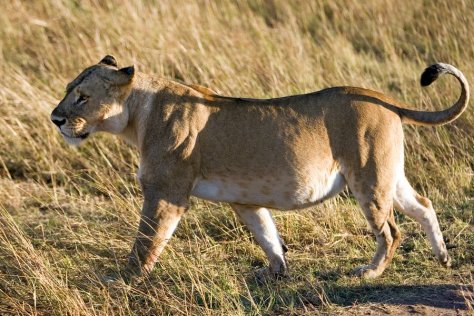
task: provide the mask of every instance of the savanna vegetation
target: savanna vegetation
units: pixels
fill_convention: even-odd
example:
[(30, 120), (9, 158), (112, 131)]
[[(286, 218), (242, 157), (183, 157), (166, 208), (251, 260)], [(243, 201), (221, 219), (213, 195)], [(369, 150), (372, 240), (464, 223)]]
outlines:
[(195, 200), (149, 278), (129, 285), (103, 282), (104, 276), (118, 274), (125, 264), (136, 230), (142, 198), (135, 176), (139, 157), (134, 149), (111, 135), (96, 135), (79, 147), (68, 146), (50, 121), (50, 112), (63, 96), (66, 84), (87, 66), (99, 61), (105, 54), (115, 54), (121, 66), (135, 64), (138, 70), (172, 79), (208, 86), (226, 95), (266, 98), (308, 92), (335, 85), (354, 85), (385, 92), (418, 109), (442, 109), (453, 103), (459, 95), (459, 86), (452, 77), (444, 77), (426, 89), (419, 87), (419, 76), (426, 66), (437, 61), (454, 64), (474, 85), (474, 1), (461, 0), (443, 1), (405, 0), (332, 1), (328, 0), (184, 1), (15, 0), (2, 2), (0, 16), (0, 315), (176, 315), (373, 314), (418, 312), (436, 314), (472, 313), (474, 294), (474, 110), (472, 106), (454, 123), (437, 128), (405, 126), (407, 175), (418, 191), (432, 199), (454, 263), (448, 270), (437, 262), (419, 225), (412, 219), (396, 214), (404, 239), (392, 263), (379, 279), (365, 281), (347, 274), (353, 267), (370, 261), (376, 244), (350, 191), (315, 208), (297, 212), (273, 212), (281, 234), (289, 247), (290, 276), (280, 281), (258, 282), (255, 272), (266, 265), (265, 256), (227, 205)]

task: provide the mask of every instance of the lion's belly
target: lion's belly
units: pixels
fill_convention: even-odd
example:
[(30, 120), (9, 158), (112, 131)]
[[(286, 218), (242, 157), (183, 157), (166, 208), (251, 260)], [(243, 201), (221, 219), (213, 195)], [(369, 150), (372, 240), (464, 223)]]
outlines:
[(212, 176), (205, 179), (201, 178), (197, 180), (192, 191), (192, 195), (203, 199), (224, 202), (264, 206), (279, 209), (298, 209), (316, 204), (339, 193), (345, 187), (345, 179), (338, 170), (331, 173), (314, 173), (309, 177), (305, 178), (301, 178), (277, 175), (276, 176), (260, 177), (252, 179), (248, 178), (229, 177), (221, 176)]

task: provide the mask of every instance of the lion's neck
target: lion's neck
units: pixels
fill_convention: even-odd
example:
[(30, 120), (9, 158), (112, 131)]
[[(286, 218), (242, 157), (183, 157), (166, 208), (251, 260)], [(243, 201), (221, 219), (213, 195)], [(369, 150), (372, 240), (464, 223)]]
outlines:
[(144, 74), (138, 73), (134, 81), (132, 90), (124, 103), (128, 113), (128, 123), (122, 132), (121, 135), (126, 141), (136, 146), (140, 149), (141, 148), (142, 140), (144, 134), (145, 122), (149, 115), (156, 92), (162, 89), (162, 83), (161, 81)]
[(124, 104), (128, 115), (128, 122), (121, 135), (126, 141), (136, 146), (141, 151), (143, 141), (145, 134), (145, 129), (147, 125), (146, 122), (151, 116), (153, 110), (156, 114), (157, 108), (166, 103), (160, 99), (165, 99), (176, 101), (175, 97), (182, 98), (184, 103), (194, 102), (195, 103), (202, 103), (198, 100), (207, 100), (205, 96), (195, 97), (203, 93), (201, 89), (209, 89), (200, 87), (197, 91), (195, 86), (193, 87), (166, 79), (149, 76), (144, 74), (138, 73), (134, 79), (133, 87)]

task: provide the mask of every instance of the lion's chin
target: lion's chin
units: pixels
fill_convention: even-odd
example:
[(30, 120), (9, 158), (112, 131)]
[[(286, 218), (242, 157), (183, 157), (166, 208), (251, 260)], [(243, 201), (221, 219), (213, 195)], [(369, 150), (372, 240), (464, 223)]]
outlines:
[(62, 133), (62, 134), (64, 138), (68, 144), (77, 146), (78, 145), (89, 136), (89, 133), (85, 133), (85, 134), (74, 137), (69, 136)]

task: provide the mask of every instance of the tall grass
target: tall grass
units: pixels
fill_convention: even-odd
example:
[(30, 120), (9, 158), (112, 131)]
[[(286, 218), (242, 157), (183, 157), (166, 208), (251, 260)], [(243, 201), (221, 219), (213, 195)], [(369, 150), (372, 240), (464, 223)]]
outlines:
[[(473, 82), (474, 40), (474, 1), (322, 1), (183, 1), (87, 1), (57, 0), (21, 1), (2, 2), (0, 21), (0, 314), (78, 315), (187, 314), (297, 314), (327, 312), (343, 313), (351, 306), (361, 312), (381, 302), (390, 303), (394, 297), (376, 293), (380, 289), (398, 295), (403, 292), (421, 295), (418, 286), (432, 286), (432, 290), (467, 284), (457, 297), (472, 309), (474, 248), (474, 185), (474, 112), (471, 106), (454, 124), (433, 128), (405, 127), (407, 176), (418, 190), (433, 200), (445, 235), (450, 239), (454, 267), (448, 271), (438, 265), (418, 224), (400, 215), (397, 219), (404, 234), (404, 240), (391, 266), (380, 279), (366, 282), (346, 276), (346, 271), (371, 259), (375, 246), (358, 207), (348, 194), (312, 209), (299, 212), (275, 212), (277, 225), (289, 246), (290, 279), (262, 284), (256, 281), (254, 272), (266, 264), (264, 255), (226, 205), (195, 200), (150, 278), (132, 286), (104, 284), (104, 276), (117, 273), (124, 264), (134, 236), (142, 197), (135, 179), (138, 158), (135, 150), (111, 136), (97, 135), (79, 148), (68, 147), (49, 121), (49, 114), (63, 95), (66, 83), (85, 67), (98, 61), (106, 54), (114, 54), (121, 65), (135, 64), (138, 70), (177, 80), (209, 86), (227, 95), (271, 97), (308, 92), (335, 85), (356, 85), (385, 92), (418, 109), (442, 109), (453, 103), (459, 95), (459, 88), (452, 78), (442, 78), (432, 87), (422, 90), (418, 83), (420, 72), (429, 64), (439, 61), (455, 64)], [(399, 312), (403, 302), (384, 307)], [(399, 294), (392, 286), (401, 284), (407, 286)]]

